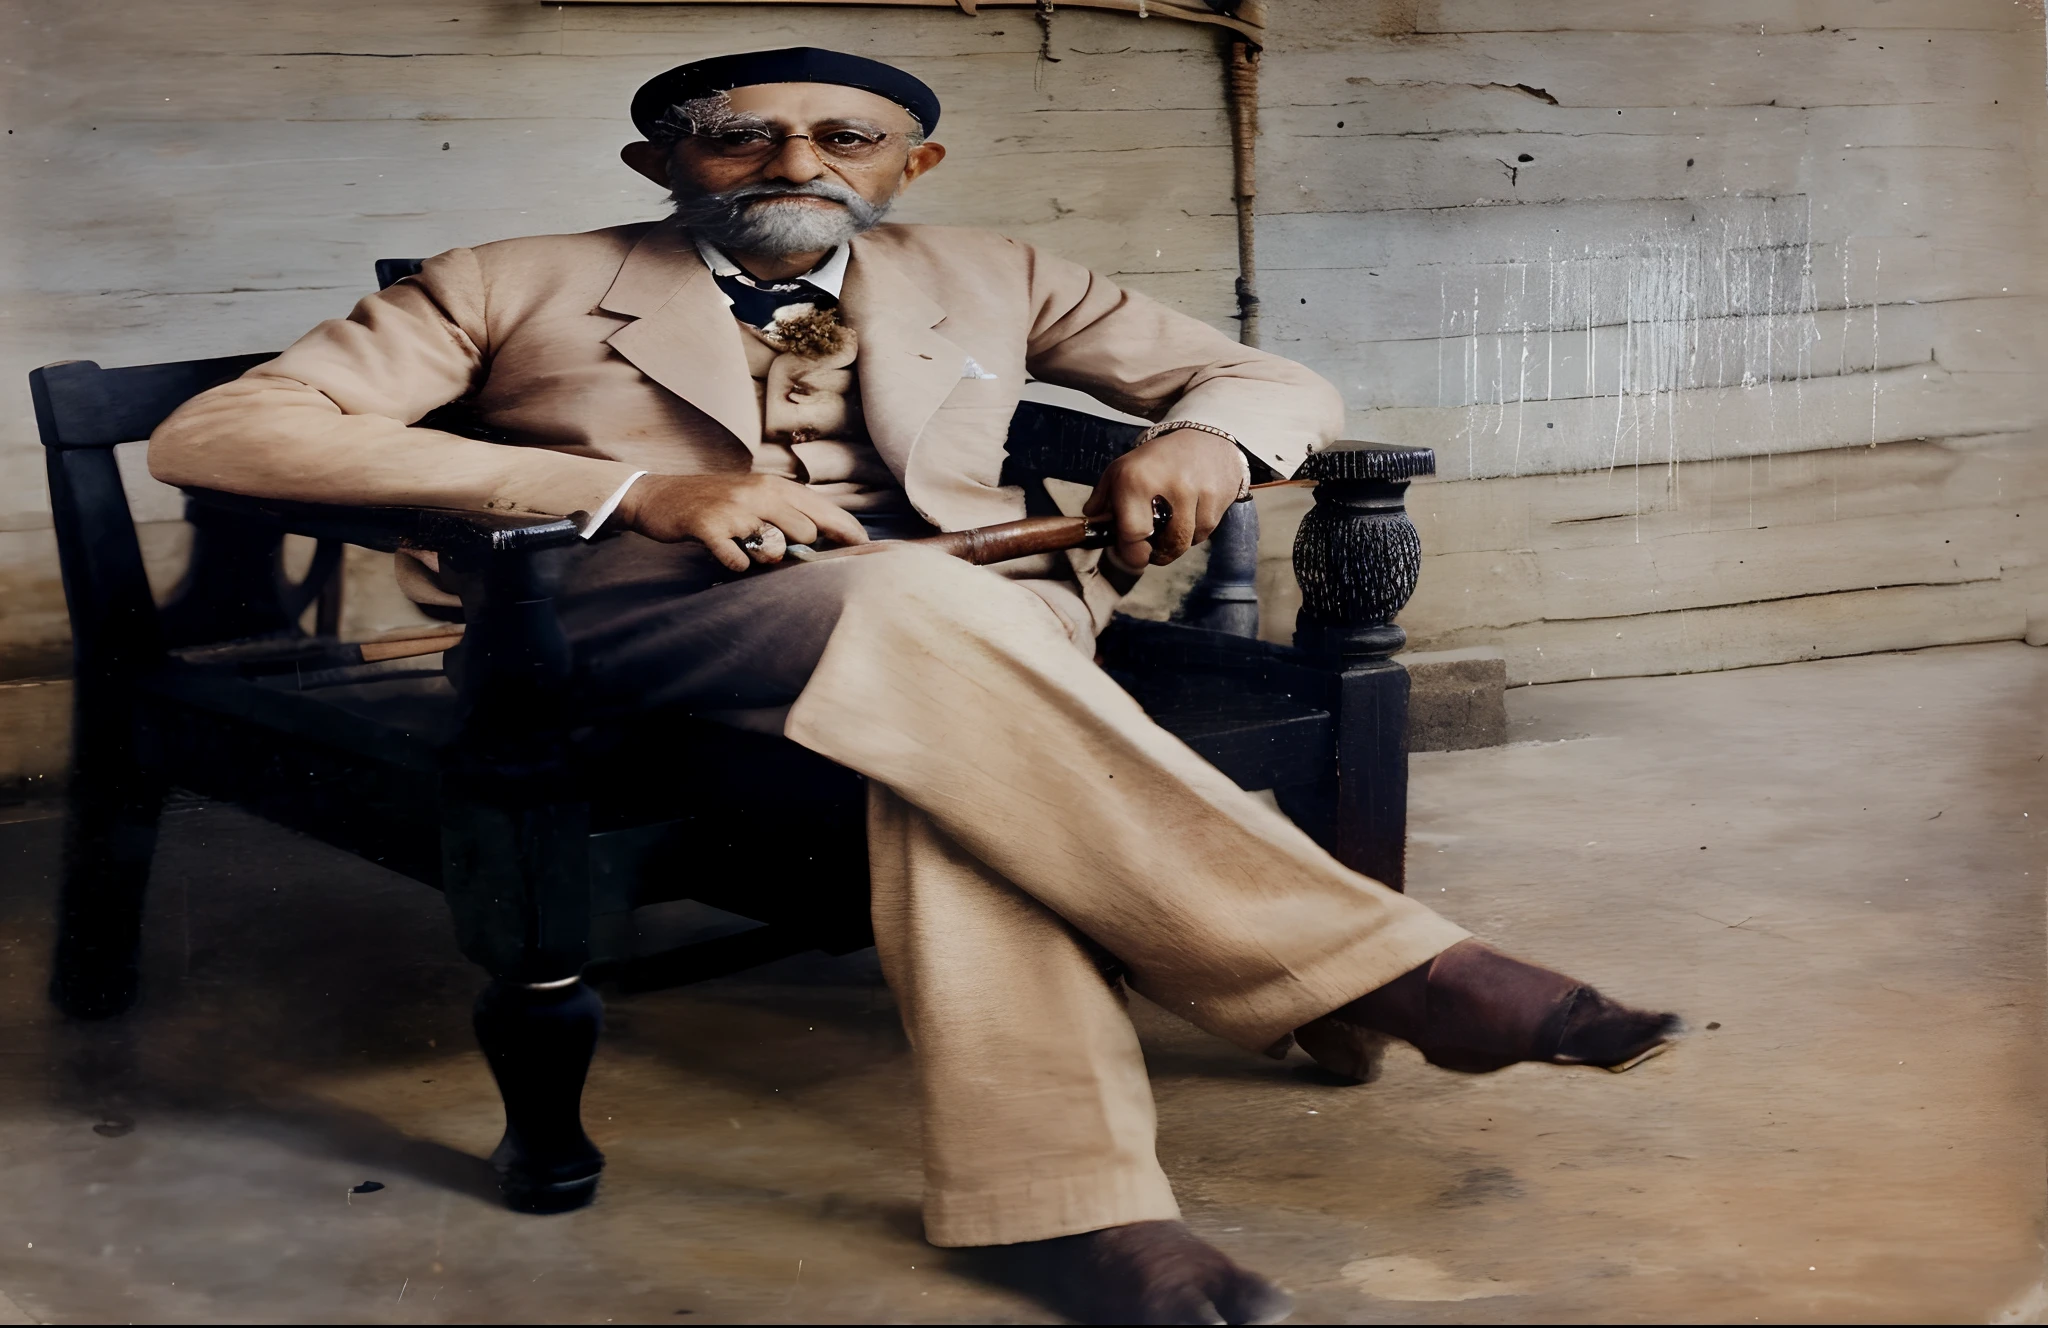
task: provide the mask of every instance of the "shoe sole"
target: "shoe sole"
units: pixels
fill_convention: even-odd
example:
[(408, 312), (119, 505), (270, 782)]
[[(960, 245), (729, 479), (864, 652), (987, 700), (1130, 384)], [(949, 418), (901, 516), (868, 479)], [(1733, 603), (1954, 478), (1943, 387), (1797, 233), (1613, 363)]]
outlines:
[(1610, 1066), (1600, 1067), (1610, 1073), (1617, 1074), (1624, 1073), (1666, 1052), (1677, 1044), (1673, 1041), (1666, 1040), (1655, 1044), (1625, 1061)]

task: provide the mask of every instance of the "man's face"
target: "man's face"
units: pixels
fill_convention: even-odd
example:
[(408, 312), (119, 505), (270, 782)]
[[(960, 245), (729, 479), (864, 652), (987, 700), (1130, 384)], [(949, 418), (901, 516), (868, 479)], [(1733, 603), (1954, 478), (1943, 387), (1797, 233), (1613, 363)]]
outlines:
[(695, 132), (666, 147), (652, 143), (630, 145), (623, 155), (638, 171), (671, 186), (681, 220), (716, 245), (744, 252), (788, 254), (825, 250), (877, 224), (902, 188), (941, 160), (944, 148), (916, 141), (918, 123), (904, 108), (881, 96), (828, 83), (761, 84), (734, 90), (708, 107), (693, 104)]

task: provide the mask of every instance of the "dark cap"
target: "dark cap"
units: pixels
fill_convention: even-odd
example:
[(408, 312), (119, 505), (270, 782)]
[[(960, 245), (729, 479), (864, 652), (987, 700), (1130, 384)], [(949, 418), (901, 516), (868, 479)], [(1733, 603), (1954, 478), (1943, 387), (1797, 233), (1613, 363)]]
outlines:
[(930, 134), (939, 122), (940, 106), (935, 93), (924, 82), (893, 66), (859, 56), (815, 48), (797, 47), (712, 57), (673, 68), (645, 83), (635, 94), (631, 108), (632, 119), (641, 132), (652, 139), (657, 122), (675, 105), (752, 85), (803, 82), (849, 86), (879, 95), (901, 105), (918, 121), (924, 134)]

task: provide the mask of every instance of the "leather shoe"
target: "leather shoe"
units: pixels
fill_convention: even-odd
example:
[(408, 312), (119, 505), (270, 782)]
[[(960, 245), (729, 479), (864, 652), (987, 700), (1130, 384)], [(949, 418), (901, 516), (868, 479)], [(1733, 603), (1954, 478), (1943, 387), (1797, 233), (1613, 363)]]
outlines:
[(1432, 1065), (1461, 1072), (1487, 1073), (1521, 1061), (1590, 1065), (1619, 1071), (1663, 1049), (1684, 1032), (1684, 1021), (1675, 1014), (1640, 1010), (1619, 1004), (1573, 978), (1513, 958), (1469, 938), (1405, 974), (1298, 1031), (1297, 1040), (1321, 1062), (1320, 1046), (1340, 1061), (1326, 1068), (1364, 1082), (1377, 1075), (1377, 1050), (1364, 1034), (1379, 1034), (1411, 1042)]

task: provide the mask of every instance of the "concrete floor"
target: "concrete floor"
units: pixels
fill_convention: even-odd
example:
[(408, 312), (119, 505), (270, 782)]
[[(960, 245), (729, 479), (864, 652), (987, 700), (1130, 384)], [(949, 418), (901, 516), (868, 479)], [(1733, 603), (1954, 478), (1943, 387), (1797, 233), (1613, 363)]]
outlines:
[[(2037, 1321), (2043, 1313), (2043, 821), (2048, 818), (2048, 652), (2010, 643), (1676, 678), (1571, 683), (1513, 693), (1514, 746), (1415, 759), (1411, 889), (1491, 939), (1599, 982), (1620, 997), (1686, 1011), (1700, 1035), (1627, 1076), (1525, 1065), (1485, 1079), (1447, 1075), (1401, 1052), (1379, 1085), (1344, 1089), (1237, 1051), (1139, 1005), (1160, 1102), (1163, 1156), (1196, 1228), (1297, 1291), (1303, 1322)], [(474, 987), (432, 893), (223, 808), (190, 803), (168, 816), (154, 889), (144, 1005), (117, 1025), (65, 1026), (42, 1003), (58, 822), (25, 807), (0, 834), (0, 1145), (11, 1197), (0, 1212), (0, 1321), (1045, 1322), (1050, 1312), (919, 1239), (909, 1058), (870, 958), (790, 963), (684, 991), (615, 1000), (586, 1109), (612, 1164), (596, 1207), (564, 1218), (522, 1218), (496, 1207), (482, 1161), (499, 1128), (492, 1087), (465, 1028)]]

